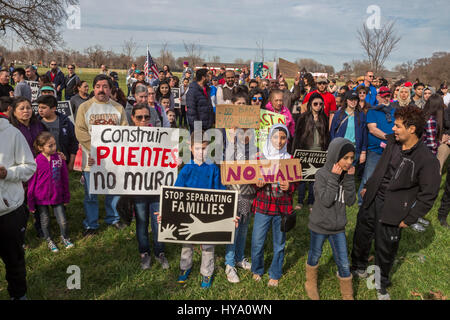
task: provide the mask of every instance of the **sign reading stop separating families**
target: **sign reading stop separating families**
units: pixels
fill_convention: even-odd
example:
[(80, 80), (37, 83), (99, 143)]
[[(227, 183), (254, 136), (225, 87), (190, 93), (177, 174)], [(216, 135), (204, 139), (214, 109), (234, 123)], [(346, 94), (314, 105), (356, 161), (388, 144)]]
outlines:
[(153, 195), (160, 194), (161, 186), (171, 186), (175, 183), (177, 176), (177, 167), (179, 135), (179, 129), (127, 126), (115, 126), (93, 125), (91, 136), (91, 157), (95, 160), (95, 164), (90, 168), (90, 194), (136, 195)]
[(302, 181), (315, 181), (315, 175), (318, 170), (326, 164), (327, 151), (320, 151), (304, 150), (296, 149), (293, 155), (295, 159), (299, 159), (301, 164), (302, 170)]
[(204, 189), (177, 187), (169, 187), (163, 186), (161, 191), (160, 202), (160, 207), (161, 223), (159, 224), (158, 237), (159, 242), (187, 243), (198, 244), (230, 244), (234, 242), (235, 226), (234, 220), (237, 214), (237, 203), (238, 195), (237, 191)]

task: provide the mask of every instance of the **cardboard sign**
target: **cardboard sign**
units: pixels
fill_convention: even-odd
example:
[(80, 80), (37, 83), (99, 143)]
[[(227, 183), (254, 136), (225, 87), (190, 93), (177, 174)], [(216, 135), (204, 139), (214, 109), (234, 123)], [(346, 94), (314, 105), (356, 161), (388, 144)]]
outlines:
[(255, 130), (256, 138), (255, 142), (258, 149), (262, 151), (265, 144), (271, 127), (275, 124), (286, 124), (285, 116), (277, 113), (266, 110), (260, 110), (260, 123), (259, 130)]
[(174, 99), (175, 105), (174, 107), (178, 109), (181, 108), (180, 92), (180, 88), (171, 88), (171, 91)]
[(302, 167), (302, 181), (315, 181), (315, 175), (318, 170), (325, 165), (327, 156), (327, 151), (320, 151), (304, 150), (296, 149), (293, 155), (295, 158), (299, 159)]
[(91, 157), (95, 160), (95, 164), (90, 168), (90, 194), (136, 195), (152, 195), (159, 194), (162, 186), (170, 186), (175, 183), (178, 171), (177, 161), (178, 155), (179, 129), (166, 128), (93, 125), (91, 135)]
[(237, 205), (238, 195), (237, 191), (230, 191), (192, 188), (170, 187), (163, 186), (161, 191), (160, 202), (160, 207), (161, 223), (159, 224), (158, 237), (159, 242), (189, 243), (208, 244), (230, 244), (234, 242), (235, 224), (233, 221), (237, 214)]
[[(58, 104), (56, 108), (56, 111), (66, 116), (74, 123), (74, 118), (72, 112), (71, 104), (70, 101), (58, 101)], [(38, 115), (38, 104), (36, 103), (32, 103), (32, 109), (35, 114)]]
[(216, 105), (216, 128), (259, 128), (259, 120), (260, 106), (246, 105)]
[(30, 86), (32, 94), (32, 102), (33, 102), (38, 98), (39, 90), (39, 82), (37, 81), (32, 81), (26, 80), (27, 84)]
[(302, 172), (300, 163), (298, 159), (283, 159), (281, 160), (269, 160), (247, 161), (225, 161), (221, 163), (221, 180), (223, 185), (242, 184), (254, 184), (262, 179), (266, 183), (274, 183), (284, 181), (294, 182), (302, 179), (301, 173)]

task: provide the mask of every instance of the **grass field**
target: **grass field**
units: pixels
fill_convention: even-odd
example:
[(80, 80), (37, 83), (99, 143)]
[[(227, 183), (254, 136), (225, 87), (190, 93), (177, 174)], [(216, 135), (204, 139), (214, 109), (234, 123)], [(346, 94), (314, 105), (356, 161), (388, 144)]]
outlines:
[[(242, 299), (261, 300), (285, 300), (308, 299), (304, 290), (305, 276), (305, 265), (309, 246), (308, 213), (306, 208), (298, 213), (296, 228), (287, 234), (283, 275), (277, 288), (267, 288), (268, 274), (263, 275), (263, 282), (253, 282), (250, 271), (238, 270), (241, 282), (237, 284), (230, 284), (226, 279), (224, 262), (225, 246), (216, 246), (216, 260), (215, 278), (212, 286), (208, 291), (200, 288), (201, 278), (199, 272), (201, 255), (199, 249), (195, 250), (193, 271), (187, 283), (181, 286), (175, 282), (178, 275), (181, 246), (176, 244), (166, 244), (166, 255), (170, 264), (170, 270), (163, 270), (158, 262), (153, 259), (151, 270), (141, 270), (136, 238), (135, 223), (120, 231), (106, 227), (103, 221), (104, 214), (103, 197), (100, 197), (100, 225), (99, 234), (94, 237), (86, 239), (82, 238), (82, 221), (84, 217), (83, 200), (84, 194), (83, 187), (80, 183), (80, 173), (74, 171), (70, 176), (71, 201), (68, 207), (69, 234), (75, 245), (74, 249), (64, 250), (59, 241), (59, 229), (53, 216), (51, 231), (60, 249), (59, 253), (50, 253), (46, 244), (37, 238), (30, 218), (25, 242), (29, 246), (25, 253), (26, 257), (28, 290), (27, 296), (31, 299), (129, 299), (181, 300), (188, 299), (238, 300)], [(419, 234), (409, 229), (404, 230), (396, 262), (393, 269), (390, 293), (393, 299), (409, 300), (432, 299), (431, 291), (448, 297), (450, 293), (450, 276), (449, 231), (440, 226), (437, 220), (437, 212), (443, 192), (444, 176), (439, 196), (430, 212), (426, 217), (431, 220), (431, 224), (424, 233)], [(340, 299), (339, 285), (336, 275), (337, 268), (333, 259), (330, 246), (326, 241), (319, 269), (319, 291), (322, 299)], [(69, 276), (67, 270), (70, 265), (77, 265), (81, 271), (81, 289), (67, 290), (66, 282)], [(368, 289), (365, 281), (354, 280), (355, 299), (368, 300), (376, 299), (376, 291)], [(357, 205), (348, 209), (347, 241), (350, 253), (357, 213)], [(0, 263), (0, 299), (8, 299), (4, 265)], [(269, 233), (265, 251), (265, 271), (269, 268), (272, 257), (271, 233)], [(251, 233), (253, 228), (251, 223), (247, 239), (246, 256), (250, 256)], [(82, 72), (81, 77), (91, 83), (95, 73)], [(123, 84), (125, 78), (120, 77), (121, 87), (126, 88)]]

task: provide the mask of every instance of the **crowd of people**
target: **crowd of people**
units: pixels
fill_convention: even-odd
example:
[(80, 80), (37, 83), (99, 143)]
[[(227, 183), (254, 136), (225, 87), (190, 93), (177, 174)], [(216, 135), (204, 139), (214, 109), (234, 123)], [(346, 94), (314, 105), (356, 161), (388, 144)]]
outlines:
[[(413, 83), (405, 80), (391, 83), (369, 71), (355, 81), (349, 80), (339, 88), (336, 81), (303, 72), (298, 74), (291, 87), (281, 74), (275, 79), (251, 79), (247, 68), (239, 73), (221, 68), (217, 74), (204, 66), (194, 72), (185, 61), (181, 80), (166, 65), (157, 75), (150, 72), (148, 78), (134, 63), (127, 73), (127, 94), (120, 88), (117, 72), (108, 72), (106, 65), (95, 78), (91, 92), (88, 84), (76, 74), (74, 64), (68, 65), (66, 75), (59, 69), (56, 61), (52, 61), (46, 74), (38, 75), (35, 66), (0, 71), (0, 245), (0, 254), (5, 264), (9, 293), (12, 299), (26, 299), (25, 260), (24, 255), (26, 226), (29, 216), (33, 216), (37, 235), (47, 242), (49, 250), (56, 253), (60, 249), (49, 231), (50, 211), (54, 214), (60, 228), (61, 244), (67, 250), (77, 244), (70, 239), (69, 223), (66, 208), (70, 201), (69, 172), (73, 170), (77, 152), (82, 154), (82, 183), (84, 187), (84, 237), (96, 236), (99, 228), (99, 203), (96, 195), (89, 192), (90, 168), (95, 162), (90, 154), (92, 125), (143, 126), (189, 129), (194, 135), (194, 123), (202, 132), (215, 127), (215, 106), (225, 104), (257, 105), (261, 108), (285, 116), (285, 123), (273, 125), (262, 150), (251, 151), (252, 139), (245, 134), (249, 129), (226, 128), (235, 134), (226, 135), (225, 145), (233, 145), (232, 160), (290, 159), (296, 150), (328, 151), (325, 165), (317, 171), (314, 182), (290, 183), (286, 181), (267, 184), (261, 181), (254, 185), (222, 185), (218, 165), (207, 161), (204, 154), (208, 141), (191, 141), (192, 160), (181, 167), (175, 186), (196, 188), (237, 190), (239, 195), (235, 243), (226, 246), (225, 271), (228, 282), (240, 282), (236, 267), (252, 271), (254, 281), (260, 281), (264, 271), (264, 244), (269, 228), (273, 234), (273, 256), (269, 271), (269, 286), (277, 286), (281, 278), (285, 252), (286, 232), (280, 230), (283, 215), (292, 215), (306, 207), (309, 214), (310, 247), (306, 267), (306, 293), (312, 299), (320, 299), (317, 285), (319, 261), (325, 239), (330, 242), (337, 267), (342, 299), (353, 299), (352, 278), (368, 278), (367, 268), (371, 244), (375, 241), (375, 263), (381, 269), (381, 285), (377, 292), (378, 299), (389, 300), (390, 273), (398, 250), (402, 229), (409, 228), (419, 233), (425, 231), (431, 222), (423, 218), (431, 208), (438, 194), (442, 172), (450, 151), (450, 94), (445, 80), (438, 90), (417, 80)], [(165, 270), (170, 266), (163, 243), (158, 242), (159, 196), (135, 195), (132, 199), (141, 269), (150, 269), (151, 263), (149, 224), (153, 234), (153, 255)], [(203, 289), (211, 286), (214, 273), (214, 245), (202, 245), (201, 275)], [(121, 196), (108, 194), (105, 198), (105, 223), (120, 230), (126, 227), (119, 215), (118, 208)], [(346, 207), (356, 203), (360, 206), (349, 260), (345, 230), (347, 222)], [(186, 283), (191, 272), (193, 257), (193, 245), (182, 245), (178, 283)], [(450, 179), (447, 174), (444, 194), (438, 213), (439, 224), (448, 229), (447, 217), (450, 206)], [(56, 111), (58, 102), (62, 100), (63, 92), (65, 100), (70, 100), (75, 124), (66, 116)], [(251, 262), (245, 257), (247, 233), (253, 216), (253, 228), (251, 235)], [(26, 80), (39, 82), (38, 99), (32, 101), (31, 89)], [(172, 88), (180, 88), (180, 105), (176, 106)], [(33, 112), (32, 102), (38, 105), (37, 113)], [(294, 195), (297, 191), (299, 199), (294, 204)]]

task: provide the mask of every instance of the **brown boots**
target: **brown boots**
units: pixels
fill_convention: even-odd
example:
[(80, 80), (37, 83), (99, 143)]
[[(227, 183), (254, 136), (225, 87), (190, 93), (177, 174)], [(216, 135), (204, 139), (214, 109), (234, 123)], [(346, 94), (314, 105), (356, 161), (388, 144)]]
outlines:
[[(305, 289), (308, 296), (312, 300), (319, 300), (319, 294), (317, 284), (318, 274), (318, 270), (319, 264), (313, 267), (306, 263), (306, 276)], [(343, 300), (354, 300), (353, 295), (352, 279), (352, 275), (346, 278), (342, 278), (337, 274), (340, 284), (340, 289)]]
[(311, 300), (319, 300), (319, 296), (317, 284), (318, 274), (318, 268), (319, 264), (313, 267), (309, 265), (306, 262), (306, 276), (305, 289), (308, 296)]
[(340, 289), (343, 301), (344, 300), (354, 300), (353, 295), (352, 279), (352, 275), (350, 273), (350, 276), (345, 278), (341, 278), (338, 274), (337, 276), (340, 282)]

